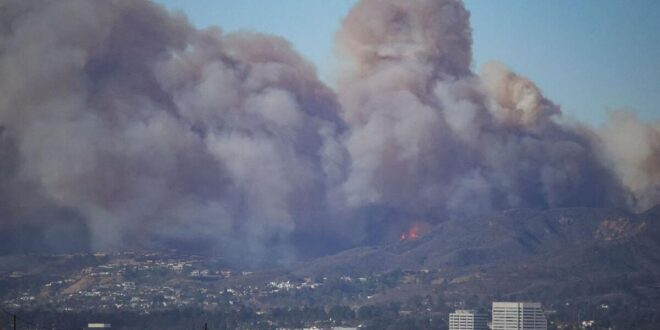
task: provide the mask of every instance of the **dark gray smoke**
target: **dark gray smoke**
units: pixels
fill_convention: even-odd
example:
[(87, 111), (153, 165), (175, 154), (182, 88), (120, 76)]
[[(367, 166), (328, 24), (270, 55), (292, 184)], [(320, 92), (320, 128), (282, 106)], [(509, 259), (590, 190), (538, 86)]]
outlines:
[(181, 15), (174, 15), (146, 0), (72, 1), (40, 1), (0, 0), (0, 246), (1, 251), (52, 249), (62, 250), (173, 247), (208, 251), (258, 263), (268, 260), (285, 262), (302, 252), (321, 253), (351, 245), (383, 240), (416, 222), (438, 222), (447, 217), (515, 207), (623, 206), (639, 211), (660, 202), (660, 126), (641, 122), (629, 114), (619, 114), (599, 131), (562, 119), (561, 111), (531, 82), (497, 63), (488, 64), (479, 76), (471, 72), (471, 35), (468, 12), (458, 0), (361, 0), (347, 16), (336, 40), (347, 67), (335, 92), (320, 82), (313, 66), (294, 51), (285, 39), (253, 33), (224, 34), (217, 27), (197, 31)]

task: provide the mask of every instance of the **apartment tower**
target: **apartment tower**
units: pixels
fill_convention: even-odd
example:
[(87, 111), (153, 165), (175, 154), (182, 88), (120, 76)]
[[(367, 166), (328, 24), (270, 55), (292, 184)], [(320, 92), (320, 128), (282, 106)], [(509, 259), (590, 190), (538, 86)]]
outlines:
[(547, 330), (547, 321), (540, 303), (522, 302), (493, 302), (492, 309), (492, 317), (491, 330)]
[(474, 310), (456, 310), (455, 312), (449, 314), (449, 330), (488, 330), (488, 317), (485, 313), (480, 313)]

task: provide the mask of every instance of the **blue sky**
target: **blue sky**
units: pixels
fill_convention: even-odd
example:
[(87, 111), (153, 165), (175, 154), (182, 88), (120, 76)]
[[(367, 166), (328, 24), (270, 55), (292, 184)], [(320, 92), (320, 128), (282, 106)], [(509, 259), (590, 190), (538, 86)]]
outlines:
[[(609, 110), (625, 108), (637, 111), (644, 120), (660, 119), (660, 0), (588, 0), (582, 1), (570, 0), (537, 1), (521, 0), (464, 0), (470, 13), (473, 31), (474, 69), (477, 73), (484, 62), (496, 59), (535, 81), (549, 98), (561, 105), (565, 114), (595, 125), (603, 124)], [(315, 63), (323, 79), (332, 84), (334, 63), (333, 38), (342, 18), (356, 1), (348, 0), (156, 0), (172, 10), (182, 10), (197, 27), (203, 28), (212, 25), (220, 26), (224, 31), (251, 30), (282, 36), (289, 40), (306, 58)]]

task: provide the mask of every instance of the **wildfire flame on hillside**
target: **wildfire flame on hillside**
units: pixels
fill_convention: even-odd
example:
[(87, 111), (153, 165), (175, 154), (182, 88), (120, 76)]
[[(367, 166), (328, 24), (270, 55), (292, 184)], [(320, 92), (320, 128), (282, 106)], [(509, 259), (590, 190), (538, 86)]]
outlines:
[(400, 237), (400, 241), (411, 240), (415, 240), (419, 237), (419, 233), (420, 227), (418, 224), (414, 224), (408, 231), (402, 233)]

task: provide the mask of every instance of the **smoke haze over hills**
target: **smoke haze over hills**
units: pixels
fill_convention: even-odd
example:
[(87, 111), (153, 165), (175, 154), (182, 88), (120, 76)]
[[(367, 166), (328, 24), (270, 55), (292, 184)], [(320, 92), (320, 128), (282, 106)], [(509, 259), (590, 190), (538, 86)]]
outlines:
[(304, 253), (319, 254), (365, 243), (393, 239), (415, 223), (438, 223), (444, 219), (510, 208), (617, 207), (638, 213), (660, 203), (660, 124), (639, 121), (632, 112), (615, 112), (606, 126), (596, 129), (562, 118), (561, 109), (542, 94), (532, 81), (509, 70), (504, 64), (492, 62), (479, 73), (472, 72), (470, 16), (459, 0), (362, 0), (349, 12), (335, 38), (345, 69), (335, 90), (319, 81), (314, 67), (281, 38), (249, 32), (226, 34), (216, 27), (197, 31), (184, 18), (148, 1), (24, 1), (0, 0), (0, 235), (2, 252), (41, 250), (57, 251), (173, 247), (230, 255), (239, 259), (289, 261)]

